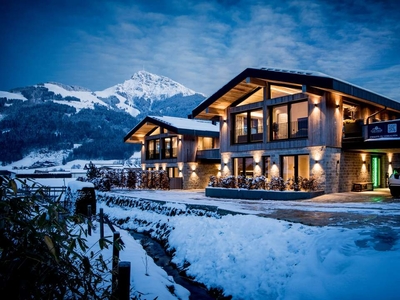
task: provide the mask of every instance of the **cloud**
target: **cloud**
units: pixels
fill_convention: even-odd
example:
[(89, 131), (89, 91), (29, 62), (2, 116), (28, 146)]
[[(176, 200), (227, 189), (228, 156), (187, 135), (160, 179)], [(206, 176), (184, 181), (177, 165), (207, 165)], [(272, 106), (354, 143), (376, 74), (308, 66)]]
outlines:
[[(370, 88), (376, 92), (385, 93), (389, 96), (398, 95), (393, 78), (399, 78), (400, 26), (398, 9), (390, 2), (360, 1), (362, 0), (334, 2), (326, 0), (312, 1), (299, 0), (261, 1), (252, 0), (244, 1), (136, 1), (120, 1), (103, 2), (88, 1), (81, 7), (74, 2), (72, 6), (66, 1), (63, 6), (52, 5), (47, 10), (47, 15), (53, 14), (51, 20), (60, 19), (53, 28), (41, 31), (41, 27), (34, 29), (39, 38), (45, 33), (48, 50), (44, 55), (54, 56), (55, 60), (44, 67), (50, 76), (58, 75), (52, 80), (85, 86), (94, 90), (104, 89), (127, 79), (135, 72), (143, 68), (151, 72), (169, 77), (192, 89), (210, 95), (247, 67), (271, 66), (281, 68), (315, 70)], [(388, 80), (378, 85), (380, 77)], [(34, 43), (29, 45), (33, 50), (37, 47)], [(5, 53), (11, 55), (8, 47)], [(386, 86), (389, 81), (393, 86)], [(34, 61), (30, 66), (34, 69)], [(52, 47), (51, 42), (58, 46)], [(25, 50), (27, 56), (30, 50)]]

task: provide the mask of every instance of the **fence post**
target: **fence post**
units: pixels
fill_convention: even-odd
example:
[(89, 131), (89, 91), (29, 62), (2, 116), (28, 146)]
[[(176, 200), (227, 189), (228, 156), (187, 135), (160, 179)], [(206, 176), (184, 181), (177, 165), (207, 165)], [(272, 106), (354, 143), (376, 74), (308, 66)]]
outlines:
[(116, 295), (117, 293), (117, 282), (118, 270), (119, 252), (120, 244), (119, 246), (120, 240), (120, 233), (117, 231), (113, 233), (113, 246), (112, 265), (112, 295)]
[(103, 212), (103, 208), (100, 208), (100, 239), (104, 239), (104, 225)]
[(88, 235), (91, 236), (91, 220), (92, 214), (91, 209), (91, 205), (89, 205), (87, 206), (87, 210), (88, 226)]
[(131, 267), (131, 263), (126, 261), (123, 261), (119, 263), (118, 278), (118, 292), (119, 300), (129, 300), (130, 298), (130, 279)]

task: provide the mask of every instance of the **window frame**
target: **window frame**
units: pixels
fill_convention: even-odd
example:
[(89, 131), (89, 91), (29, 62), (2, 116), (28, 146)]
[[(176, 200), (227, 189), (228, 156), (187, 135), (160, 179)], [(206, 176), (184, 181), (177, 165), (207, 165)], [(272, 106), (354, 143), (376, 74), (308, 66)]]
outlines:
[[(281, 103), (269, 106), (268, 105), (269, 116), (270, 114), (269, 121), (269, 131), (270, 141), (278, 141), (291, 139), (308, 138), (308, 122), (309, 118), (308, 103), (308, 99), (304, 99), (300, 101), (298, 101), (285, 103)], [(277, 132), (279, 132), (279, 123), (277, 128), (276, 123), (274, 116), (274, 109), (279, 107), (286, 107), (287, 120), (286, 125), (287, 128), (284, 134), (285, 138), (279, 138)], [(305, 117), (297, 118), (296, 121), (292, 121), (293, 116), (292, 115), (292, 106), (300, 103), (305, 103), (307, 107), (307, 116)], [(293, 123), (297, 121), (298, 125), (300, 121), (303, 122), (301, 127), (305, 133), (301, 135), (295, 136), (300, 132), (300, 128), (299, 124), (296, 133), (293, 133), (291, 129), (295, 127)]]
[(310, 176), (310, 154), (306, 153), (298, 153), (300, 154), (295, 154), (281, 155), (280, 158), (280, 172), (281, 176), (285, 181), (291, 178), (292, 177), (285, 178), (284, 169), (285, 167), (284, 162), (284, 158), (287, 157), (292, 157), (294, 158), (293, 175), (295, 182), (298, 182), (299, 172), (299, 156), (307, 156), (308, 158), (308, 171), (307, 178), (311, 177)]
[[(233, 158), (233, 172), (234, 176), (245, 176), (246, 178), (250, 178), (254, 177), (254, 158), (250, 156), (248, 157), (241, 157)], [(239, 165), (243, 166), (241, 171), (237, 169)], [(251, 164), (252, 168), (250, 172), (249, 169), (248, 171), (247, 166), (250, 166)], [(238, 163), (236, 163), (237, 160)], [(241, 163), (240, 165), (239, 162)]]
[[(263, 143), (264, 129), (264, 122), (265, 116), (262, 108), (255, 108), (257, 109), (252, 109), (239, 112), (232, 113), (231, 116), (233, 123), (231, 134), (231, 138), (232, 144), (244, 144)], [(236, 116), (246, 114), (244, 118), (245, 122), (243, 129), (246, 133), (240, 136), (246, 138), (241, 142), (239, 141), (239, 136), (237, 134), (238, 130), (237, 125), (237, 121)], [(252, 133), (252, 129), (254, 128), (253, 124), (253, 120), (256, 120), (262, 123), (257, 125), (257, 129), (255, 133)], [(252, 117), (252, 113), (261, 111), (262, 119)], [(254, 140), (255, 135), (260, 136), (261, 134), (261, 139)], [(259, 131), (260, 128), (263, 131)]]

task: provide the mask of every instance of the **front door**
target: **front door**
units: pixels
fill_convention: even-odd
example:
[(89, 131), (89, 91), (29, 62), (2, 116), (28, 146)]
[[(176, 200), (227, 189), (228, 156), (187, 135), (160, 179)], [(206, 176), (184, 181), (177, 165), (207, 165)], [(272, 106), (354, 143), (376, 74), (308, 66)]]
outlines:
[(378, 188), (382, 187), (381, 172), (381, 157), (377, 156), (373, 156), (371, 159), (371, 173), (373, 185), (374, 188)]

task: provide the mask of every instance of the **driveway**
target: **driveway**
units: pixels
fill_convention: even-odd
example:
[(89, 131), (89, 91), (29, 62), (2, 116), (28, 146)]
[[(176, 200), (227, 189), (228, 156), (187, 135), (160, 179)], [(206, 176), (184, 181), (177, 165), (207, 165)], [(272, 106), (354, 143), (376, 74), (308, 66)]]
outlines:
[(316, 226), (339, 226), (344, 227), (381, 226), (400, 227), (400, 199), (391, 197), (389, 189), (376, 189), (373, 191), (337, 193), (322, 195), (312, 199), (291, 201), (263, 200), (249, 200), (233, 199), (213, 198), (205, 196), (204, 190), (172, 190), (168, 191), (150, 190), (113, 190), (114, 193), (122, 194), (127, 197), (143, 198), (149, 200), (173, 202), (200, 206), (207, 209), (217, 210), (221, 213), (237, 213), (254, 214), (263, 217), (267, 217)]

